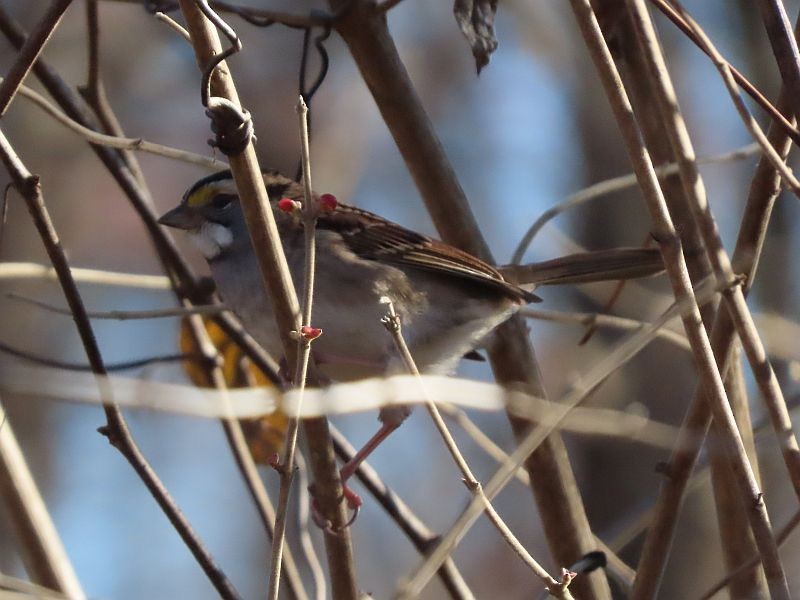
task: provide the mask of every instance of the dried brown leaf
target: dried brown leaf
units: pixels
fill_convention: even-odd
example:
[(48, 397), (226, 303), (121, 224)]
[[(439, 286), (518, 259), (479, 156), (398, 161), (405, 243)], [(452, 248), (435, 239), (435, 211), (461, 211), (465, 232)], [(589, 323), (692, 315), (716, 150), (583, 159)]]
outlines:
[(498, 43), (495, 33), (494, 26), (495, 15), (497, 10), (498, 0), (455, 0), (453, 12), (456, 20), (462, 32), (469, 42), (476, 64), (478, 74), (489, 62), (491, 54), (496, 50)]

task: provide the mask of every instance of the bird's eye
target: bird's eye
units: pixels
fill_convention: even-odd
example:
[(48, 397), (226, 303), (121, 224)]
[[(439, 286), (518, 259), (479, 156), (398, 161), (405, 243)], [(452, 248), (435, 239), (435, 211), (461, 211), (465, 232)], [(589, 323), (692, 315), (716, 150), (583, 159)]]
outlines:
[(235, 196), (230, 194), (219, 194), (212, 199), (210, 204), (216, 209), (222, 210), (228, 207), (232, 202), (235, 198)]

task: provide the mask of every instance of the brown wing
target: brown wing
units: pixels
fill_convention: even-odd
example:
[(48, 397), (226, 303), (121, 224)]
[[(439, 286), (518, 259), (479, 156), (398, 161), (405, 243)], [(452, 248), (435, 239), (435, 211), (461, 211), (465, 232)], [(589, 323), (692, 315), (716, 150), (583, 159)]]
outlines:
[(504, 280), (498, 271), (486, 263), (467, 253), (439, 241), (409, 230), (367, 211), (340, 203), (334, 212), (320, 214), (317, 227), (338, 231), (349, 249), (361, 258), (417, 268), (476, 281), (503, 292), (510, 297), (528, 302), (539, 301), (538, 297)]

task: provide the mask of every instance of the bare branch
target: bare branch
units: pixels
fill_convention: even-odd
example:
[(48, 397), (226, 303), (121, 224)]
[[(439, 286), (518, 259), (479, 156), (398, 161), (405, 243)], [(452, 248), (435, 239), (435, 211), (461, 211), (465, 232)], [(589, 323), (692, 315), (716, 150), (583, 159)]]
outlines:
[[(275, 535), (273, 527), (276, 517), (275, 510), (264, 486), (249, 448), (239, 420), (231, 414), (230, 399), (222, 367), (223, 359), (209, 337), (202, 318), (198, 315), (190, 315), (187, 319), (190, 334), (195, 345), (205, 359), (201, 365), (204, 369), (207, 380), (222, 396), (225, 413), (220, 419), (235, 461), (252, 499), (268, 538), (274, 539)], [(292, 598), (299, 600), (308, 600), (308, 596), (303, 586), (294, 558), (287, 549), (285, 562), (281, 567), (287, 579), (287, 586)], [(183, 300), (184, 309), (190, 310), (192, 306), (188, 300)]]
[[(122, 137), (122, 128), (108, 101), (101, 73), (100, 60), (100, 30), (98, 10), (98, 0), (87, 0), (86, 7), (87, 22), (88, 66), (87, 85), (77, 87), (78, 91), (92, 108), (97, 116), (105, 133), (118, 137)], [(121, 149), (121, 155), (140, 186), (146, 187), (146, 182), (140, 166), (134, 154), (129, 148)]]
[[(71, 310), (93, 372), (98, 375), (103, 375), (107, 372), (93, 331), (79, 292), (71, 274), (68, 262), (44, 203), (38, 179), (30, 174), (14, 152), (4, 135), (0, 131), (0, 155), (17, 188), (23, 196), (58, 277)], [(104, 408), (108, 424), (102, 430), (112, 445), (119, 449), (137, 472), (166, 514), (221, 596), (227, 599), (239, 598), (239, 594), (203, 545), (178, 507), (145, 459), (134, 442), (120, 409), (114, 405), (107, 389), (101, 388), (101, 394), (107, 402)]]
[[(691, 299), (684, 297), (672, 304), (657, 320), (629, 336), (574, 382), (570, 390), (556, 402), (550, 403), (546, 424), (538, 425), (528, 433), (515, 450), (490, 479), (484, 488), (486, 496), (491, 500), (502, 490), (529, 455), (556, 429), (560, 427), (573, 411), (612, 373), (631, 359), (656, 336), (656, 332), (674, 318), (694, 310)], [(437, 547), (409, 579), (409, 583), (404, 586), (404, 592), (412, 595), (418, 592), (430, 578), (442, 559), (449, 554), (478, 516), (482, 509), (479, 501), (474, 500), (441, 539)], [(713, 292), (709, 281), (700, 286), (699, 296), (706, 297)], [(517, 404), (516, 408), (525, 411), (525, 404)], [(542, 422), (543, 415), (538, 415), (537, 421)], [(683, 443), (691, 444), (687, 437)]]
[(91, 143), (118, 149), (140, 151), (197, 165), (210, 170), (221, 170), (228, 167), (226, 162), (213, 157), (209, 157), (147, 141), (141, 138), (130, 138), (103, 134), (85, 126), (69, 117), (60, 111), (45, 98), (33, 90), (25, 86), (20, 86), (19, 93), (24, 97), (32, 101), (57, 121), (82, 137)]
[(42, 19), (35, 27), (26, 41), (19, 50), (17, 59), (12, 65), (6, 77), (0, 85), (0, 118), (4, 115), (19, 87), (35, 62), (58, 25), (62, 17), (72, 0), (54, 0)]
[[(564, 323), (575, 323), (587, 326), (595, 325), (624, 330), (637, 330), (648, 325), (646, 322), (602, 313), (570, 312), (526, 308), (521, 310), (520, 314), (527, 318)], [(658, 336), (684, 350), (691, 350), (686, 335), (667, 329), (662, 329), (658, 331)]]
[(772, 532), (768, 514), (748, 460), (730, 408), (722, 379), (693, 294), (679, 238), (675, 230), (650, 159), (645, 148), (627, 96), (612, 58), (601, 32), (589, 0), (570, 0), (573, 11), (602, 82), (623, 136), (651, 214), (653, 235), (662, 251), (665, 264), (676, 299), (688, 298), (693, 312), (683, 318), (684, 326), (691, 345), (697, 369), (717, 426), (722, 434), (725, 451), (735, 463), (735, 469), (743, 503), (752, 507), (748, 514), (765, 568), (771, 592), (776, 598), (790, 598), (788, 586)]
[[(426, 554), (438, 538), (411, 510), (400, 497), (381, 480), (378, 474), (365, 460), (357, 468), (354, 474), (407, 536), (421, 554)], [(443, 584), (453, 598), (461, 600), (466, 600), (473, 597), (452, 559), (447, 558), (437, 572)], [(356, 454), (356, 450), (340, 432), (332, 427), (331, 434), (337, 454), (345, 464), (349, 463)]]
[(759, 5), (767, 34), (770, 41), (777, 64), (795, 116), (800, 116), (800, 55), (797, 42), (782, 1), (778, 0), (759, 0)]
[(0, 403), (0, 490), (4, 491), (0, 495), (8, 510), (12, 526), (18, 534), (22, 558), (31, 579), (37, 583), (62, 593), (71, 599), (82, 600), (85, 596), (42, 497), (32, 476), (3, 408)]
[[(768, 99), (731, 64), (725, 61), (735, 80), (770, 116), (775, 123), (785, 131), (783, 132), (798, 144), (800, 140), (800, 133), (797, 129), (795, 124), (785, 117), (783, 112), (770, 103)], [(650, 0), (652, 4), (676, 25), (701, 51), (710, 56), (708, 49), (687, 22), (682, 14), (669, 4), (670, 0)]]
[(310, 532), (311, 524), (311, 496), (310, 492), (307, 466), (301, 454), (297, 454), (295, 458), (297, 464), (300, 481), (298, 487), (299, 498), (297, 519), (300, 542), (302, 548), (315, 585), (315, 600), (327, 600), (327, 584), (325, 574), (314, 547)]
[[(595, 183), (569, 196), (546, 210), (531, 226), (525, 233), (512, 254), (511, 264), (519, 264), (536, 236), (547, 223), (562, 213), (609, 194), (636, 186), (638, 182), (635, 174), (631, 173)], [(746, 158), (761, 151), (759, 144), (752, 143), (732, 151), (708, 157), (702, 157), (697, 160), (698, 165), (709, 164), (721, 164)], [(659, 178), (663, 178), (678, 173), (678, 163), (672, 163), (656, 167), (656, 173)]]
[[(758, 556), (754, 556), (733, 572), (729, 573), (700, 597), (700, 600), (709, 600), (722, 590), (734, 577), (755, 567), (758, 566), (760, 560)], [(790, 536), (800, 525), (800, 510), (798, 510), (790, 519), (784, 527), (779, 531), (776, 539), (780, 548), (785, 543)]]
[[(716, 277), (720, 281), (734, 281), (735, 277), (730, 260), (722, 244), (715, 220), (708, 205), (705, 189), (696, 166), (694, 152), (686, 125), (681, 115), (676, 96), (644, 0), (634, 0), (632, 4), (635, 27), (638, 35), (645, 60), (649, 66), (648, 73), (666, 134), (680, 165), (680, 176), (692, 216), (703, 239)], [(795, 492), (800, 496), (800, 453), (784, 398), (746, 304), (741, 286), (729, 287), (723, 294), (723, 300), (733, 320), (752, 369), (772, 418), (790, 476), (790, 480), (795, 481)], [(725, 466), (720, 465), (721, 472), (715, 472), (717, 480), (722, 474), (729, 472)], [(645, 575), (640, 569), (640, 574), (644, 579)], [(702, 32), (697, 34), (704, 40)]]
[[(572, 600), (572, 596), (568, 589), (571, 578), (566, 578), (561, 582), (555, 579), (531, 556), (498, 514), (484, 492), (481, 484), (475, 477), (445, 423), (436, 405), (428, 399), (420, 378), (420, 374), (402, 334), (401, 322), (390, 300), (386, 301), (388, 312), (383, 321), (393, 340), (409, 373), (417, 378), (422, 396), (426, 398), (425, 404), (430, 416), (446, 447), (463, 477), (463, 482), (473, 497), (473, 501), (479, 502), (486, 516), (499, 532), (502, 538), (543, 583), (553, 597)], [(401, 597), (417, 597), (421, 589), (421, 584), (417, 589), (404, 591)], [(446, 554), (436, 566), (434, 570), (439, 568), (446, 557)]]
[[(171, 290), (171, 284), (169, 279), (163, 276), (155, 275), (143, 275), (84, 268), (72, 267), (71, 272), (73, 278), (78, 282), (123, 287), (156, 290)], [(58, 276), (53, 267), (36, 263), (16, 262), (0, 262), (0, 280), (15, 279), (40, 279), (58, 282)]]
[(773, 166), (781, 175), (785, 183), (796, 195), (800, 193), (800, 183), (772, 145), (757, 122), (751, 114), (739, 92), (739, 87), (732, 73), (730, 66), (725, 60), (702, 29), (676, 0), (671, 0), (677, 10), (700, 41), (720, 74), (732, 100), (745, 126), (755, 140), (762, 148), (766, 157), (770, 160)]
[[(87, 316), (91, 319), (122, 320), (131, 320), (154, 319), (174, 317), (185, 317), (193, 315), (216, 314), (229, 310), (226, 306), (221, 304), (214, 305), (179, 307), (160, 309), (133, 311), (116, 310), (110, 311), (87, 311)], [(11, 293), (6, 295), (7, 298), (29, 304), (50, 312), (67, 316), (73, 315), (68, 308), (62, 308), (34, 299)]]
[[(699, 441), (707, 430), (711, 421), (710, 409), (698, 387), (681, 426), (681, 432), (666, 469), (670, 476), (664, 478), (649, 526), (639, 566), (639, 572), (658, 573), (662, 562), (669, 553), (682, 500), (690, 475), (699, 455), (701, 444), (688, 442), (688, 437)], [(742, 274), (746, 291), (752, 283), (764, 243), (772, 209), (781, 189), (781, 177), (768, 158), (764, 155), (759, 163), (751, 185), (732, 261), (736, 272)], [(712, 328), (711, 341), (715, 356), (720, 357), (721, 371), (726, 371), (735, 337), (735, 330), (728, 311), (719, 311)], [(768, 133), (770, 140), (784, 160), (789, 151), (792, 142), (782, 128), (773, 124)], [(657, 585), (652, 575), (647, 585), (641, 584), (643, 589)], [(779, 106), (786, 109), (786, 100), (782, 92)]]
[[(328, 0), (335, 10), (346, 8), (333, 25), (347, 44), (443, 240), (491, 263), (495, 262), (482, 235), (462, 189), (404, 66), (388, 29), (384, 13), (368, 0)], [(594, 548), (593, 537), (563, 441), (555, 434), (525, 463), (531, 475), (532, 488), (550, 548), (558, 564), (568, 565)], [(528, 338), (522, 318), (513, 317), (496, 330), (497, 343), (490, 349), (489, 356), (496, 378), (503, 384), (518, 386), (522, 383), (531, 396), (546, 397), (534, 351)], [(595, 571), (573, 583), (572, 591), (579, 597), (589, 600), (606, 600), (612, 596), (603, 572)], [(530, 423), (511, 415), (510, 420), (517, 440), (522, 439), (531, 427)], [(545, 478), (537, 474), (549, 473)]]
[[(289, 364), (296, 364), (297, 342), (291, 338), (290, 331), (300, 331), (298, 303), (252, 142), (239, 153), (231, 156), (231, 170), (237, 187), (249, 234), (255, 251), (265, 288), (271, 301), (286, 358)], [(318, 501), (322, 512), (332, 524), (336, 534), (326, 534), (325, 539), (334, 597), (356, 597), (357, 590), (349, 532), (344, 528), (347, 518), (342, 502), (342, 489), (325, 418), (308, 420), (304, 425), (311, 451), (309, 459), (314, 475)], [(219, 63), (222, 51), (217, 32), (197, 5), (190, 0), (180, 0), (200, 68), (205, 71), (208, 65)], [(215, 97), (224, 98), (235, 106), (240, 106), (237, 92), (227, 69), (222, 62), (211, 74), (209, 91)]]
[[(116, 363), (105, 363), (106, 370), (110, 372), (135, 369), (156, 364), (189, 361), (201, 361), (205, 358), (197, 354), (179, 353), (175, 354), (156, 356)], [(0, 352), (28, 361), (45, 366), (73, 371), (91, 371), (92, 367), (88, 364), (67, 362), (45, 357), (16, 348), (0, 341)]]
[[(169, 266), (168, 271), (178, 279), (185, 290), (195, 290), (189, 283), (195, 281), (192, 271), (181, 255), (172, 239), (164, 234), (163, 229), (158, 224), (149, 193), (139, 183), (133, 175), (124, 160), (116, 150), (93, 144), (92, 148), (129, 199), (132, 206), (142, 220), (162, 261)], [(69, 117), (84, 126), (97, 130), (98, 126), (95, 118), (85, 101), (68, 86), (52, 67), (40, 58), (33, 67), (33, 71), (50, 94)], [(27, 38), (26, 32), (9, 14), (2, 4), (0, 4), (0, 30), (16, 48), (21, 47)]]
[[(301, 399), (305, 388), (311, 351), (312, 335), (302, 333), (304, 329), (312, 329), (311, 320), (314, 291), (316, 248), (315, 234), (318, 208), (314, 204), (312, 189), (308, 127), (308, 108), (300, 95), (296, 108), (298, 114), (304, 190), (304, 200), (302, 211), (305, 250), (303, 300), (300, 328), (296, 330), (298, 345), (293, 385), (299, 392)], [(295, 455), (299, 425), (299, 419), (294, 417), (290, 419), (281, 463), (278, 469), (280, 476), (279, 498), (276, 516), (271, 560), (269, 600), (277, 600), (279, 593), (281, 564), (285, 541), (288, 504), (295, 468)]]
[(178, 23), (173, 19), (166, 14), (162, 12), (155, 12), (154, 15), (156, 19), (166, 24), (182, 37), (188, 42), (191, 43), (191, 38), (187, 30)]

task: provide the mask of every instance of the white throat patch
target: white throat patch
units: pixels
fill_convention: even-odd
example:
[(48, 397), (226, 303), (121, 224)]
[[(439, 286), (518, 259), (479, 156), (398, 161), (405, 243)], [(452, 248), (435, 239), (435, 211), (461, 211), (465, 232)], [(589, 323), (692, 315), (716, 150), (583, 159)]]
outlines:
[(233, 240), (233, 235), (229, 228), (217, 223), (206, 222), (197, 230), (188, 232), (190, 238), (199, 250), (207, 260), (211, 260), (218, 256), (223, 250), (230, 246)]

